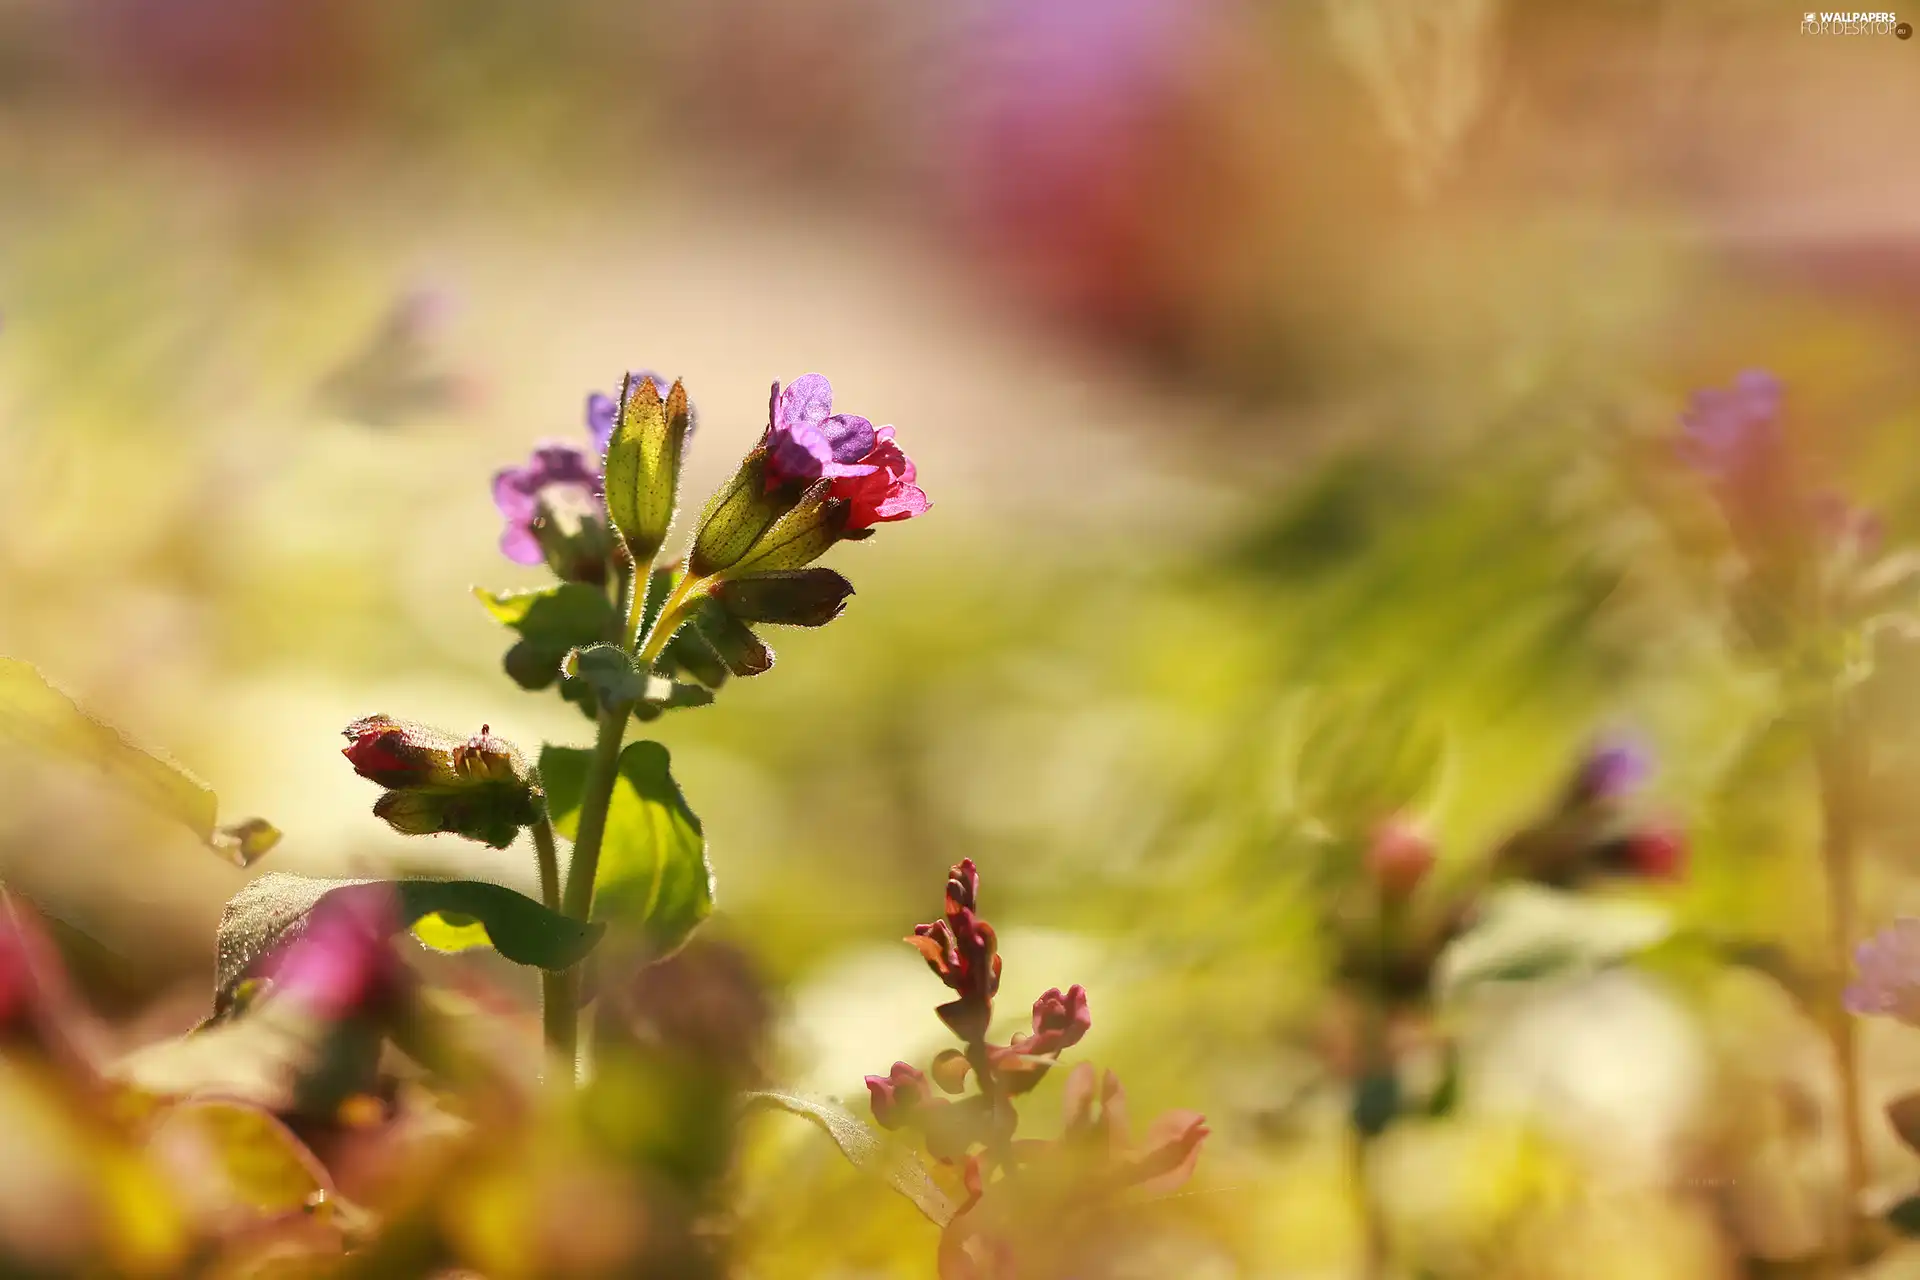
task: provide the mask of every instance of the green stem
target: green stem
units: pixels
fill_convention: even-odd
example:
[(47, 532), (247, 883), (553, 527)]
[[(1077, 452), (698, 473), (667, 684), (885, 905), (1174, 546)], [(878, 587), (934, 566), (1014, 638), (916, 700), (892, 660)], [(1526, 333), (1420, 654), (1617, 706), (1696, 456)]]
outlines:
[[(542, 1007), (544, 1039), (550, 1053), (570, 1064), (574, 1058), (577, 1024), (573, 983), (569, 973), (542, 970)], [(561, 892), (557, 850), (552, 826), (543, 801), (536, 821), (532, 826), (543, 904), (557, 913), (561, 908)]]
[(567, 874), (562, 903), (563, 915), (582, 921), (590, 919), (600, 850), (617, 771), (626, 722), (633, 707), (628, 701), (602, 709), (595, 745), (585, 780), (573, 854)]
[[(599, 859), (612, 796), (617, 781), (620, 754), (633, 703), (623, 702), (602, 708), (595, 744), (584, 783), (573, 850), (559, 907), (569, 918), (582, 921), (591, 919)], [(638, 635), (650, 573), (636, 565), (629, 584), (623, 647), (643, 670), (650, 667), (680, 626), (691, 603), (697, 599), (705, 581), (687, 576), (676, 586), (644, 640)], [(578, 995), (581, 969), (577, 966), (550, 983), (547, 1037), (578, 1070)]]
[[(1857, 926), (1855, 906), (1856, 836), (1852, 795), (1858, 764), (1850, 744), (1843, 706), (1833, 716), (1816, 748), (1824, 826), (1823, 843), (1829, 913), (1830, 964), (1835, 975), (1843, 978), (1850, 968)], [(1844, 1193), (1838, 1216), (1836, 1248), (1839, 1275), (1851, 1266), (1856, 1223), (1868, 1179), (1866, 1148), (1862, 1127), (1858, 1048), (1854, 1017), (1837, 1005), (1828, 1011), (1828, 1028), (1839, 1077), (1845, 1157)]]

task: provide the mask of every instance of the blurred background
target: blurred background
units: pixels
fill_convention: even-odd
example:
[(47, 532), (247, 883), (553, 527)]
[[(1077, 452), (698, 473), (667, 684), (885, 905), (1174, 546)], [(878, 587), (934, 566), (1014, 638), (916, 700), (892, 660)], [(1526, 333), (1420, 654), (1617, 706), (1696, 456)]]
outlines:
[[(1448, 868), (1469, 864), (1544, 803), (1597, 732), (1639, 733), (1659, 761), (1648, 800), (1689, 832), (1689, 877), (1640, 897), (1717, 936), (1821, 946), (1816, 806), (1803, 761), (1766, 750), (1767, 682), (1729, 646), (1701, 522), (1667, 445), (1688, 392), (1754, 366), (1777, 371), (1822, 472), (1906, 542), (1920, 523), (1920, 43), (1800, 32), (1799, 11), (1758, 0), (950, 0), (548, 0), (0, 0), (0, 647), (209, 779), (232, 812), (266, 814), (288, 834), (268, 865), (323, 875), (430, 864), (531, 886), (531, 853), (392, 836), (338, 752), (345, 723), (378, 711), (535, 744), (589, 740), (586, 720), (501, 675), (504, 635), (469, 593), (541, 580), (499, 556), (489, 477), (544, 437), (578, 439), (585, 397), (638, 367), (684, 377), (700, 415), (689, 490), (717, 484), (764, 425), (767, 383), (825, 371), (841, 408), (897, 425), (935, 510), (833, 558), (860, 592), (831, 630), (780, 635), (776, 670), (657, 727), (708, 833), (720, 889), (715, 931), (750, 946), (781, 994), (784, 1070), (810, 1090), (857, 1097), (862, 1075), (941, 1044), (924, 968), (896, 938), (935, 912), (945, 866), (975, 857), (1002, 937), (1011, 1009), (1046, 986), (1087, 983), (1096, 1019), (1082, 1053), (1119, 1071), (1141, 1108), (1201, 1107), (1217, 1136), (1175, 1214), (1184, 1253), (1141, 1274), (1347, 1276), (1358, 1246), (1339, 1138), (1345, 1112), (1309, 1047), (1329, 974), (1282, 798), (1302, 698), (1365, 696), (1373, 740), (1432, 734), (1445, 762), (1418, 806)], [(1813, 1025), (1760, 976), (1699, 992), (1632, 968), (1480, 1012), (1486, 1067), (1461, 1113), (1395, 1146), (1388, 1214), (1434, 1276), (1721, 1276), (1805, 1252), (1835, 1160), (1831, 1069)], [(204, 1016), (219, 907), (248, 878), (78, 775), (13, 764), (0, 793), (0, 874), (97, 943), (76, 961), (135, 1041)], [(748, 1275), (931, 1275), (932, 1229), (855, 1179), (805, 1127), (762, 1135), (743, 1202)], [(1864, 924), (1920, 906), (1909, 814), (1897, 803), (1868, 839)], [(1920, 1074), (1920, 1044), (1869, 1029), (1870, 1101)], [(1877, 1181), (1903, 1195), (1914, 1160), (1870, 1122)], [(1548, 1221), (1555, 1248), (1483, 1251)]]

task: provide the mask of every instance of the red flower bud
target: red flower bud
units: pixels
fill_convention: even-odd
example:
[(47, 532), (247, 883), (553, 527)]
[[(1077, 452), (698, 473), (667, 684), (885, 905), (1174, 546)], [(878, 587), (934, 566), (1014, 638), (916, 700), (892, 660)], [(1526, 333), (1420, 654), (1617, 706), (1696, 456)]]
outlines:
[(886, 1129), (895, 1130), (908, 1123), (915, 1112), (935, 1100), (924, 1075), (908, 1063), (896, 1061), (887, 1076), (866, 1076), (865, 1082), (870, 1094), (870, 1104), (876, 1122)]
[(1432, 840), (1415, 825), (1399, 818), (1380, 823), (1373, 833), (1365, 855), (1367, 873), (1382, 895), (1394, 901), (1410, 897), (1435, 864), (1436, 852)]
[(1670, 827), (1654, 826), (1635, 833), (1626, 839), (1621, 855), (1625, 868), (1634, 874), (1650, 879), (1676, 881), (1684, 878), (1687, 861), (1687, 847), (1684, 834)]

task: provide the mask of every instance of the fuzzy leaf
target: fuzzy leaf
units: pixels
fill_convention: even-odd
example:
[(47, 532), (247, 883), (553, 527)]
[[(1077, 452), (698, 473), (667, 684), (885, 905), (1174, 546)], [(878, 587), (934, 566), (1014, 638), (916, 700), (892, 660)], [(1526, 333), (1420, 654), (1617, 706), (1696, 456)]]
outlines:
[(747, 1094), (747, 1107), (779, 1109), (808, 1120), (825, 1132), (855, 1167), (883, 1181), (911, 1201), (927, 1218), (943, 1228), (954, 1217), (955, 1207), (945, 1192), (937, 1185), (917, 1155), (888, 1143), (862, 1120), (835, 1103), (786, 1092), (760, 1091)]
[(46, 680), (30, 663), (0, 657), (0, 737), (11, 739), (29, 751), (99, 768), (116, 785), (160, 813), (182, 823), (212, 849), (245, 866), (277, 845), (280, 834), (271, 824), (256, 818), (223, 829), (218, 823), (218, 800), (211, 788), (178, 765), (133, 743), (124, 734), (87, 714), (76, 703)]
[(563, 675), (582, 680), (592, 687), (601, 704), (608, 706), (643, 700), (648, 692), (648, 682), (636, 668), (631, 658), (617, 645), (602, 643), (571, 651), (565, 658), (561, 670)]
[[(661, 954), (677, 948), (713, 908), (713, 886), (701, 825), (672, 778), (667, 748), (653, 741), (636, 741), (623, 749), (600, 853), (593, 917), (621, 928), (642, 932)], [(554, 827), (570, 840), (576, 837), (588, 757), (585, 751), (547, 746), (540, 757), (542, 778)]]
[(1673, 935), (1673, 922), (1663, 910), (1624, 902), (1601, 902), (1532, 885), (1506, 887), (1489, 899), (1480, 924), (1449, 946), (1439, 961), (1436, 981), (1443, 998), (1451, 999), (1474, 985), (1490, 982), (1528, 981), (1564, 972), (1592, 971), (1657, 948)]
[(510, 677), (524, 689), (545, 690), (561, 677), (560, 664), (572, 650), (614, 639), (619, 619), (603, 590), (583, 583), (569, 582), (538, 590), (514, 593), (496, 593), (475, 587), (474, 594), (497, 620), (518, 632), (522, 639), (508, 650), (503, 664)]
[(152, 1145), (163, 1150), (177, 1150), (194, 1162), (189, 1166), (200, 1178), (212, 1173), (213, 1188), (198, 1183), (195, 1188), (263, 1215), (296, 1214), (335, 1192), (332, 1180), (315, 1155), (281, 1122), (259, 1106), (223, 1099), (206, 1098), (177, 1104), (163, 1112), (152, 1130)]
[(430, 949), (446, 953), (456, 953), (467, 950), (488, 947), (494, 945), (484, 923), (476, 918), (456, 912), (433, 912), (423, 916), (414, 923), (412, 931), (416, 940)]
[(403, 880), (387, 882), (313, 878), (273, 872), (254, 881), (227, 903), (217, 934), (216, 1008), (224, 1008), (254, 965), (264, 956), (295, 936), (316, 906), (330, 895), (377, 884), (393, 890), (398, 899), (402, 927), (435, 913), (448, 912), (483, 924), (491, 944), (502, 956), (516, 963), (558, 971), (578, 963), (597, 943), (603, 928), (569, 920), (530, 898), (504, 886), (472, 880)]

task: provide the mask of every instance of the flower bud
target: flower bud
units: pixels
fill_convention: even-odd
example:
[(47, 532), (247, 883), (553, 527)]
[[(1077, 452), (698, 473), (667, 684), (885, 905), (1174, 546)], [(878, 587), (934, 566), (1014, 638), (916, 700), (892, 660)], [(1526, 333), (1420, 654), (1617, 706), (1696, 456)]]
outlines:
[(1603, 847), (1599, 859), (1602, 870), (1650, 880), (1677, 881), (1684, 877), (1687, 859), (1687, 847), (1684, 835), (1676, 829), (1661, 824), (1637, 830)]
[(388, 789), (373, 807), (376, 815), (402, 834), (453, 833), (503, 849), (512, 843), (520, 828), (534, 822), (537, 812), (530, 770), (516, 748), (483, 726), (480, 734), (464, 741), (427, 726), (375, 715), (354, 723), (345, 732), (354, 742), (343, 751), (360, 775)]
[(636, 564), (649, 564), (664, 541), (672, 521), (681, 468), (683, 448), (691, 420), (684, 386), (677, 381), (663, 399), (652, 377), (629, 374), (623, 390), (618, 421), (607, 449), (604, 477), (607, 510)]
[(1375, 829), (1364, 856), (1368, 876), (1387, 900), (1401, 901), (1411, 896), (1433, 867), (1436, 857), (1434, 845), (1430, 838), (1416, 826), (1403, 820), (1395, 819), (1382, 823)]
[(798, 485), (784, 485), (769, 492), (766, 476), (768, 451), (763, 445), (750, 452), (727, 485), (715, 493), (704, 511), (689, 559), (689, 572), (703, 578), (736, 565), (783, 514), (790, 510), (803, 491)]
[(866, 1076), (865, 1082), (869, 1091), (871, 1108), (876, 1122), (883, 1128), (890, 1130), (898, 1129), (908, 1122), (914, 1112), (934, 1100), (925, 1076), (906, 1062), (896, 1062), (887, 1076)]
[(853, 591), (850, 581), (832, 569), (816, 568), (779, 571), (728, 579), (715, 588), (714, 596), (730, 615), (741, 622), (814, 627), (822, 626), (839, 616)]
[(716, 602), (710, 600), (703, 605), (698, 618), (698, 634), (733, 675), (747, 677), (763, 673), (774, 664), (774, 653), (746, 624), (730, 614)]
[(849, 505), (845, 500), (831, 496), (832, 482), (823, 478), (809, 486), (795, 504), (769, 526), (752, 547), (727, 570), (730, 577), (800, 568), (819, 558), (846, 532), (850, 513)]

